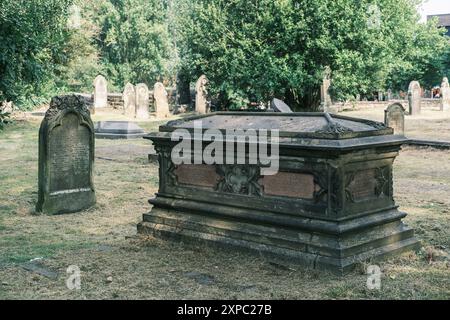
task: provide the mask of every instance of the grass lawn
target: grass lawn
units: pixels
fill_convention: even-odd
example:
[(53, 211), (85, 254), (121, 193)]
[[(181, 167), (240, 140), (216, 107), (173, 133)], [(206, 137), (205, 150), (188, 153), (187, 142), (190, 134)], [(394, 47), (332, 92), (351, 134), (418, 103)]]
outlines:
[[(443, 112), (436, 107), (427, 107), (422, 109), (420, 115), (411, 116), (407, 115), (405, 117), (405, 135), (409, 138), (428, 140), (446, 141), (450, 143), (450, 111)], [(358, 117), (377, 121), (384, 122), (384, 107), (376, 107), (372, 108), (367, 108), (356, 110), (347, 110), (339, 114), (352, 117)], [(407, 111), (408, 109), (408, 105), (402, 105)]]
[[(368, 290), (366, 286), (365, 263), (351, 274), (341, 277), (326, 273), (279, 265), (251, 255), (234, 251), (216, 250), (202, 246), (189, 246), (148, 238), (136, 238), (136, 226), (143, 214), (151, 209), (147, 201), (158, 189), (158, 165), (147, 161), (147, 154), (151, 149), (150, 143), (144, 140), (120, 141), (96, 140), (95, 184), (97, 195), (96, 207), (80, 213), (56, 216), (36, 215), (34, 209), (37, 199), (38, 149), (38, 130), (41, 119), (32, 117), (8, 126), (4, 132), (0, 132), (0, 299), (190, 299), (234, 299), (321, 299), (450, 299), (450, 152), (427, 149), (404, 148), (397, 160), (395, 167), (395, 185), (396, 199), (401, 209), (409, 213), (405, 222), (415, 228), (424, 248), (418, 253), (408, 253), (380, 264), (383, 272), (381, 290)], [(70, 290), (66, 288), (67, 267), (76, 264), (81, 270), (81, 290)], [(39, 266), (55, 273), (57, 277), (47, 277), (24, 269), (24, 262), (40, 257)], [(156, 129), (160, 122), (151, 121), (140, 123), (148, 132)], [(105, 115), (97, 114), (93, 120), (101, 120)]]

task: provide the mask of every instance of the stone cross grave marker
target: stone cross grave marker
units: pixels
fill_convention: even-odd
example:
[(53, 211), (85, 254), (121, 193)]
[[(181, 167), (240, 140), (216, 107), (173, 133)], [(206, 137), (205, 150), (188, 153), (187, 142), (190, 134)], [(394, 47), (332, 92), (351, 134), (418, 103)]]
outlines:
[(321, 104), (324, 111), (328, 111), (327, 110), (332, 104), (332, 102), (331, 97), (329, 93), (329, 89), (331, 85), (331, 68), (327, 66), (324, 71), (323, 76), (323, 78), (321, 88)]

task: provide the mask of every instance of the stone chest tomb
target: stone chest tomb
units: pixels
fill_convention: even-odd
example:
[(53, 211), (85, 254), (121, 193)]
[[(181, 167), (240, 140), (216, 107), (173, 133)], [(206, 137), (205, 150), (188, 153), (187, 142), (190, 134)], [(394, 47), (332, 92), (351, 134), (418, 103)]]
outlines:
[[(357, 262), (373, 258), (381, 258), (420, 246), (411, 229), (400, 220), (407, 214), (400, 211), (394, 201), (392, 168), (394, 160), (406, 138), (401, 135), (394, 135), (393, 130), (378, 122), (322, 113), (238, 113), (226, 112), (173, 121), (161, 127), (158, 133), (149, 134), (145, 138), (152, 140), (159, 157), (160, 175), (159, 190), (155, 198), (148, 201), (154, 206), (150, 213), (144, 214), (143, 220), (138, 226), (138, 232), (152, 234), (159, 237), (206, 242), (249, 250), (268, 257), (298, 262), (312, 268), (327, 269), (340, 273), (351, 270)], [(201, 120), (203, 129), (215, 128), (223, 132), (228, 129), (279, 129), (279, 171), (273, 175), (261, 175), (264, 164), (210, 164), (204, 163), (175, 165), (170, 154), (178, 142), (171, 139), (171, 133), (178, 128), (193, 132), (195, 122)], [(205, 139), (197, 140), (194, 135), (189, 142), (200, 144), (204, 150), (210, 142)], [(250, 150), (250, 140), (245, 141), (246, 151)], [(195, 157), (195, 148), (190, 156)], [(239, 150), (237, 144), (233, 150)]]
[(92, 175), (94, 156), (94, 130), (89, 111), (82, 97), (75, 95), (54, 97), (41, 125), (39, 133), (39, 193), (36, 211), (51, 214), (55, 214), (75, 212), (91, 207), (96, 201)]

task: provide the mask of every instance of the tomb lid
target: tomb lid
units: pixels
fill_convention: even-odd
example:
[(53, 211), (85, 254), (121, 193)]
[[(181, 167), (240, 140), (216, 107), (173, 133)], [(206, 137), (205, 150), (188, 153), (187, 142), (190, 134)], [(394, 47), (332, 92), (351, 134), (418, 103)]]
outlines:
[(253, 129), (257, 131), (262, 129), (271, 130), (279, 130), (280, 144), (311, 148), (330, 148), (345, 149), (355, 147), (365, 147), (369, 145), (401, 144), (408, 140), (403, 135), (393, 135), (393, 128), (386, 127), (384, 123), (363, 119), (321, 112), (297, 113), (270, 113), (248, 112), (218, 112), (205, 115), (200, 115), (172, 121), (159, 127), (159, 133), (149, 134), (145, 138), (152, 140), (170, 138), (172, 132), (178, 129), (185, 129), (194, 133), (194, 124), (197, 120), (201, 120), (201, 127), (203, 131), (210, 129), (218, 129), (225, 134), (228, 129), (240, 129), (244, 130)]
[(288, 113), (290, 114), (276, 113), (242, 112), (217, 112), (206, 115), (190, 117), (182, 119), (171, 121), (164, 125), (160, 126), (160, 132), (171, 132), (177, 129), (182, 129), (193, 130), (195, 121), (201, 120), (202, 130), (213, 129), (218, 129), (222, 131), (229, 129), (279, 130), (280, 137), (297, 137), (321, 139), (346, 139), (358, 137), (363, 137), (392, 134), (393, 132), (391, 128), (386, 127), (384, 123), (368, 120), (337, 115), (326, 113)]
[(139, 127), (136, 123), (128, 121), (99, 121), (94, 124), (94, 128), (96, 133), (100, 133), (121, 134), (142, 134), (144, 133), (143, 129)]

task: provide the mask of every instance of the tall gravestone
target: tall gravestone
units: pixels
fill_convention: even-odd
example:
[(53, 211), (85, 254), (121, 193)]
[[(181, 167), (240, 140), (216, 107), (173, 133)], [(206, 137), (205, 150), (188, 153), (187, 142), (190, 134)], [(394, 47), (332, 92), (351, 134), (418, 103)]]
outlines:
[(138, 119), (148, 119), (149, 117), (149, 91), (147, 85), (143, 83), (139, 83), (141, 84), (136, 85), (136, 110), (135, 117)]
[(39, 183), (38, 202), (35, 211), (51, 214), (55, 214), (75, 212), (86, 209), (94, 205), (96, 201), (95, 191), (93, 181), (94, 145), (95, 141), (93, 124), (87, 107), (83, 98), (76, 95), (53, 97), (40, 128), (39, 135)]
[(386, 99), (388, 101), (392, 100), (392, 90), (390, 89), (388, 89)]
[(416, 115), (420, 114), (421, 110), (421, 89), (420, 85), (418, 81), (412, 81), (409, 86), (408, 91), (409, 112), (409, 115)]
[(107, 87), (107, 82), (105, 78), (101, 75), (98, 75), (95, 79), (93, 84), (94, 86), (94, 108), (103, 108), (107, 107), (108, 102), (107, 101), (108, 96)]
[(195, 107), (195, 111), (201, 114), (205, 114), (209, 112), (209, 109), (207, 99), (207, 88), (206, 88), (208, 81), (205, 75), (203, 75), (197, 80), (196, 85), (196, 96)]
[(450, 111), (450, 90), (449, 81), (447, 77), (444, 77), (442, 82), (441, 85), (441, 103), (440, 110), (443, 111)]
[(405, 110), (401, 104), (399, 103), (394, 103), (390, 105), (389, 105), (387, 109), (385, 111), (385, 125), (394, 129), (394, 134), (404, 135), (405, 125)]
[(154, 84), (154, 101), (155, 105), (156, 117), (160, 119), (165, 118), (170, 116), (170, 113), (168, 101), (168, 94), (162, 83), (158, 82)]
[(134, 86), (130, 83), (126, 83), (123, 93), (123, 102), (124, 100), (123, 109), (123, 114), (126, 115), (134, 116), (136, 111), (136, 94)]
[(321, 107), (325, 112), (329, 109), (332, 104), (332, 102), (331, 97), (329, 93), (329, 89), (331, 85), (331, 68), (327, 66), (324, 71), (323, 76), (323, 78), (321, 88)]

